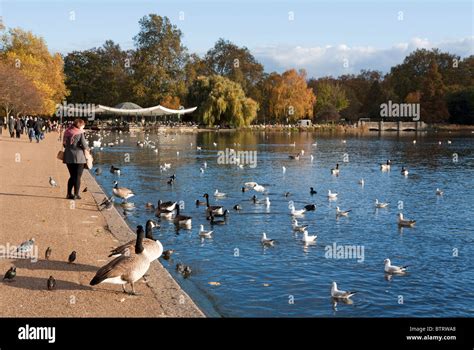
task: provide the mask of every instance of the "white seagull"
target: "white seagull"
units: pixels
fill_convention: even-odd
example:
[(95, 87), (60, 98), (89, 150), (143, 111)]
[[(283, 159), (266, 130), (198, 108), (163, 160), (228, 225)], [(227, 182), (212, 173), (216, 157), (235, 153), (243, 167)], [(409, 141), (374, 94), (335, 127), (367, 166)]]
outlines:
[(297, 219), (294, 218), (292, 221), (292, 227), (293, 231), (296, 231), (303, 232), (307, 229), (308, 225), (299, 225)]
[(219, 198), (227, 196), (226, 195), (226, 193), (219, 192), (217, 188), (214, 193), (214, 196)]
[(275, 242), (275, 240), (267, 238), (265, 231), (262, 235), (261, 242), (264, 246), (273, 246)]
[(352, 210), (345, 210), (347, 211), (340, 210), (340, 209), (337, 205), (336, 210), (336, 215), (339, 216), (348, 216), (351, 211)]
[(304, 209), (296, 210), (293, 204), (292, 203), (289, 207), (291, 215), (294, 216), (300, 216), (304, 215), (304, 214), (306, 211), (306, 209)]
[(317, 235), (308, 235), (308, 231), (304, 230), (303, 232), (303, 236), (302, 241), (306, 244), (310, 243), (314, 243), (316, 241), (317, 237)]
[(407, 269), (408, 265), (400, 267), (400, 266), (391, 265), (391, 261), (388, 258), (384, 260), (384, 270), (386, 273), (393, 274), (405, 274)]
[(205, 238), (211, 238), (213, 231), (208, 231), (204, 230), (204, 225), (200, 225), (199, 236)]
[(398, 224), (399, 226), (408, 227), (412, 227), (414, 226), (416, 222), (415, 220), (411, 220), (405, 219), (404, 218), (402, 213), (399, 213)]
[(375, 207), (378, 208), (386, 208), (389, 204), (390, 203), (384, 202), (379, 202), (377, 198), (375, 201)]
[(337, 299), (348, 299), (355, 294), (356, 294), (356, 292), (339, 290), (338, 291), (336, 282), (332, 282), (331, 293), (331, 297)]
[(331, 190), (328, 190), (328, 195), (326, 196), (330, 199), (336, 199), (338, 194), (336, 193), (332, 193)]

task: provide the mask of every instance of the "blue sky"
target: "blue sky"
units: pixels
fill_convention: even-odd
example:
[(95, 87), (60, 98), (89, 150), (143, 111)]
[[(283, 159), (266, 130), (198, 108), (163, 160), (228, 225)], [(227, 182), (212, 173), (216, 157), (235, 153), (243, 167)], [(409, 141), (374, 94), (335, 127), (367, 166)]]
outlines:
[[(334, 75), (358, 72), (362, 67), (386, 71), (391, 65), (399, 63), (410, 51), (420, 47), (437, 47), (464, 56), (474, 54), (473, 23), (473, 6), (471, 0), (455, 1), (428, 1), (422, 0), (400, 1), (292, 1), (288, 0), (200, 1), (164, 0), (146, 1), (117, 0), (75, 1), (22, 1), (0, 0), (0, 14), (7, 27), (22, 27), (44, 37), (51, 51), (57, 51), (65, 54), (73, 50), (81, 50), (102, 45), (105, 40), (112, 39), (124, 48), (133, 48), (133, 37), (138, 31), (138, 20), (149, 12), (169, 17), (182, 31), (184, 43), (191, 52), (205, 53), (220, 36), (239, 45), (247, 46), (265, 66), (267, 71), (280, 71), (290, 68), (305, 68), (311, 76)], [(184, 20), (180, 20), (180, 11), (184, 14)], [(294, 16), (292, 21), (290, 11)]]

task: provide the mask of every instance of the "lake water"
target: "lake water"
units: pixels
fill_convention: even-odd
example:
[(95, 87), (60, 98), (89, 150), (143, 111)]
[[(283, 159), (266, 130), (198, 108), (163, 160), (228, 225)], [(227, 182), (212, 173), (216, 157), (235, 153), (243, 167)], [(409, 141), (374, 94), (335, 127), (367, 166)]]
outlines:
[[(474, 254), (473, 243), (474, 223), (473, 206), (474, 134), (376, 134), (362, 137), (279, 132), (202, 132), (194, 134), (177, 134), (112, 133), (104, 137), (105, 143), (123, 139), (117, 146), (94, 150), (96, 163), (105, 171), (96, 179), (109, 194), (116, 178), (121, 186), (131, 188), (136, 194), (131, 200), (137, 208), (126, 217), (132, 229), (155, 215), (145, 209), (145, 202), (170, 201), (185, 201), (183, 213), (193, 217), (192, 229), (176, 231), (173, 223), (163, 220), (154, 233), (167, 249), (177, 250), (170, 260), (161, 262), (208, 314), (229, 317), (405, 317), (465, 317), (474, 315)], [(204, 201), (203, 193), (209, 193), (211, 204), (223, 205), (230, 213), (226, 225), (215, 225), (212, 239), (201, 240), (198, 236), (199, 224), (210, 230), (204, 206), (195, 207), (196, 199)], [(309, 235), (318, 235), (317, 244), (306, 246), (301, 242), (302, 235), (293, 233), (287, 204), (291, 199), (298, 210), (307, 204), (316, 203), (316, 211), (307, 212), (298, 222), (308, 225)], [(218, 164), (218, 152), (227, 149), (257, 151), (257, 167)], [(333, 304), (330, 295), (331, 281), (337, 281), (339, 289), (357, 291), (352, 304)], [(364, 253), (358, 258), (331, 258), (325, 253), (332, 246), (355, 246)], [(384, 258), (390, 258), (395, 265), (409, 265), (408, 274), (388, 279), (384, 273)], [(267, 195), (250, 191), (243, 193), (240, 188), (248, 181), (255, 181), (267, 188)], [(399, 212), (417, 221), (414, 228), (399, 229), (396, 218)], [(192, 274), (187, 280), (175, 271), (177, 261), (192, 266)], [(277, 242), (274, 247), (264, 248), (260, 242), (262, 231)], [(156, 142), (158, 151), (136, 145), (146, 137)], [(249, 200), (255, 193), (260, 200), (268, 196), (271, 202), (270, 209)], [(391, 172), (381, 172), (379, 165), (389, 159), (393, 160)], [(374, 209), (375, 198), (390, 203), (388, 209)], [(335, 207), (351, 211), (348, 217), (336, 218)], [(111, 164), (122, 168), (121, 176), (112, 175), (108, 170)], [(327, 201), (327, 190), (339, 193), (337, 201)], [(333, 176), (329, 170), (340, 163), (340, 176)], [(292, 160), (287, 156), (305, 150), (300, 160)], [(216, 189), (228, 195), (217, 201), (213, 194)], [(176, 173), (177, 180), (172, 187), (167, 184), (168, 177)], [(406, 178), (400, 174), (401, 165), (408, 166), (409, 174)], [(161, 172), (159, 165), (171, 162), (171, 170)], [(231, 208), (237, 203), (243, 208), (239, 213)], [(435, 194), (437, 186), (444, 191), (443, 197)], [(318, 194), (310, 196), (309, 187), (314, 187)], [(362, 177), (366, 183), (363, 187), (358, 182)], [(201, 173), (204, 161), (208, 167)]]

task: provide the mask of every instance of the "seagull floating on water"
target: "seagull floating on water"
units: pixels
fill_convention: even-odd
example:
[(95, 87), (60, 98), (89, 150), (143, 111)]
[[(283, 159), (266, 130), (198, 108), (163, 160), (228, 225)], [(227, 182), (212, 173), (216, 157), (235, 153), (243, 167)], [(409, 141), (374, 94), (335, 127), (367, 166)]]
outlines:
[(348, 216), (351, 211), (352, 210), (345, 210), (347, 211), (341, 210), (337, 205), (336, 210), (336, 215), (339, 216)]
[(307, 229), (308, 225), (299, 225), (297, 220), (295, 217), (292, 221), (292, 227), (293, 231), (302, 232), (303, 232)]
[(444, 194), (444, 191), (443, 191), (438, 188), (436, 190), (436, 195), (440, 196)]
[(332, 193), (331, 190), (328, 190), (328, 195), (326, 196), (330, 199), (337, 199), (337, 195), (339, 194), (335, 193)]
[(399, 226), (408, 227), (412, 227), (414, 226), (416, 222), (415, 220), (411, 220), (405, 219), (404, 218), (402, 213), (399, 213), (398, 224)]
[(384, 260), (384, 270), (386, 273), (393, 274), (405, 274), (407, 269), (408, 265), (400, 267), (399, 266), (391, 265), (391, 261), (388, 258)]
[(275, 242), (275, 241), (276, 240), (267, 238), (265, 231), (262, 235), (261, 242), (264, 246), (273, 246)]
[(336, 282), (332, 282), (331, 293), (331, 297), (337, 299), (348, 299), (358, 292), (352, 291), (346, 291), (338, 290)]
[(306, 244), (310, 243), (314, 243), (316, 241), (317, 237), (317, 235), (310, 235), (309, 236), (308, 231), (304, 230), (303, 232), (303, 236), (302, 241)]
[(377, 198), (375, 201), (375, 207), (378, 208), (386, 208), (389, 204), (390, 203), (384, 202), (379, 202)]

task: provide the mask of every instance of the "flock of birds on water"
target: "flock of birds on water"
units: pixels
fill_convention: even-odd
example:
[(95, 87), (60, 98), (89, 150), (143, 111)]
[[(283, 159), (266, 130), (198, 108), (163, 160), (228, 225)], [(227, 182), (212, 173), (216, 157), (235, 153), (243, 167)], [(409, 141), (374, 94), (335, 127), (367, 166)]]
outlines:
[[(111, 250), (109, 257), (115, 258), (98, 270), (96, 274), (90, 282), (92, 286), (102, 283), (121, 284), (124, 292), (132, 295), (136, 295), (134, 284), (146, 274), (152, 262), (161, 257), (168, 261), (174, 252), (173, 248), (165, 251), (161, 242), (153, 237), (153, 229), (161, 225), (154, 220), (147, 220), (145, 227), (138, 225), (136, 229), (136, 239)], [(183, 214), (184, 202), (166, 201), (158, 200), (157, 205), (149, 202), (145, 204), (145, 210), (154, 212), (159, 221), (163, 220), (172, 221), (178, 230), (182, 228), (190, 230), (193, 218)], [(298, 219), (304, 217), (305, 213), (316, 210), (316, 204), (309, 204), (299, 209), (296, 208), (294, 202), (290, 201), (288, 207), (293, 232), (302, 234), (301, 242), (307, 246), (316, 243), (318, 235), (309, 235), (308, 226), (299, 224)], [(120, 204), (124, 210), (125, 215), (127, 211), (135, 209), (134, 203), (127, 201), (135, 195), (131, 189), (119, 186), (118, 181), (113, 181), (112, 196), (104, 198), (99, 205), (99, 210), (109, 210), (114, 208), (115, 197), (123, 200)], [(213, 228), (216, 225), (226, 225), (229, 210), (219, 205), (211, 205), (209, 193), (205, 193), (202, 200), (197, 199), (194, 205), (205, 207), (204, 216)], [(268, 195), (263, 199), (258, 199), (257, 194), (268, 194), (268, 189), (254, 181), (243, 183), (241, 192), (254, 191), (251, 201), (256, 205), (262, 205), (269, 209), (271, 205)], [(336, 282), (332, 282), (330, 295), (334, 303), (341, 301), (345, 303), (353, 303), (350, 299), (356, 292), (339, 290)], [(389, 279), (394, 275), (406, 275), (408, 266), (395, 266), (387, 257), (384, 261), (384, 272)], [(102, 150), (104, 146), (113, 147), (123, 143), (123, 139), (116, 138), (115, 142), (110, 142), (102, 146), (102, 137), (108, 137), (110, 133), (101, 132), (98, 140), (93, 141), (91, 149), (98, 148)], [(17, 254), (27, 254), (32, 252), (35, 240), (31, 238), (17, 246)], [(415, 220), (405, 218), (402, 213), (398, 213), (398, 227), (412, 228), (417, 224)], [(145, 134), (145, 141), (137, 141), (137, 147), (147, 147), (158, 153), (157, 145)], [(179, 262), (176, 266), (176, 270), (186, 278), (192, 274), (191, 266)], [(277, 241), (263, 232), (259, 243), (265, 247), (274, 247)], [(206, 230), (201, 223), (198, 235), (203, 240), (214, 236), (214, 230)], [(12, 281), (16, 276), (16, 267), (12, 266), (5, 274), (3, 281)], [(336, 205), (335, 217), (346, 217), (350, 215), (351, 210), (343, 210)], [(390, 172), (392, 168), (392, 160), (388, 160), (380, 166), (380, 172)], [(374, 200), (374, 208), (383, 209), (388, 207), (390, 203)], [(299, 161), (304, 155), (304, 149), (298, 153), (289, 155), (289, 159)], [(53, 290), (57, 284), (51, 275), (47, 282), (47, 290)], [(215, 199), (223, 199), (228, 195), (216, 189), (212, 194)], [(328, 201), (336, 201), (339, 194), (328, 190), (327, 197)], [(111, 164), (109, 172), (118, 176), (122, 174), (121, 169)], [(330, 171), (331, 176), (339, 176), (341, 171), (338, 163)], [(167, 184), (172, 187), (177, 178), (176, 173), (168, 177)], [(73, 264), (78, 255), (74, 250), (68, 257), (68, 263)], [(160, 171), (165, 172), (171, 168), (171, 163), (165, 163), (160, 166)], [(399, 173), (406, 178), (409, 174), (409, 170), (403, 165)], [(50, 176), (49, 183), (51, 187), (59, 187), (56, 181)], [(52, 250), (49, 246), (44, 254), (47, 261), (50, 257)], [(102, 168), (98, 167), (93, 171), (97, 177), (102, 174)], [(232, 209), (237, 212), (242, 210), (241, 204), (235, 204)], [(435, 192), (436, 196), (441, 196), (445, 193), (438, 187)], [(311, 186), (309, 192), (311, 196), (316, 195), (317, 191)], [(205, 161), (199, 171), (204, 172), (208, 165)], [(357, 183), (362, 187), (366, 184), (362, 177)], [(198, 152), (202, 150), (202, 146), (195, 146)], [(125, 290), (128, 283), (131, 287), (131, 291)], [(284, 196), (289, 197), (292, 193), (286, 192)], [(286, 173), (286, 167), (282, 166), (282, 172)], [(168, 134), (160, 133), (167, 138)], [(315, 159), (310, 155), (311, 162)], [(296, 146), (295, 142), (289, 146)], [(218, 144), (213, 142), (215, 148)], [(415, 139), (412, 144), (417, 144)], [(451, 140), (446, 142), (451, 145)], [(316, 142), (311, 146), (317, 146)], [(240, 168), (243, 164), (237, 164)], [(94, 134), (90, 133), (89, 138)], [(86, 187), (83, 192), (87, 191)]]

